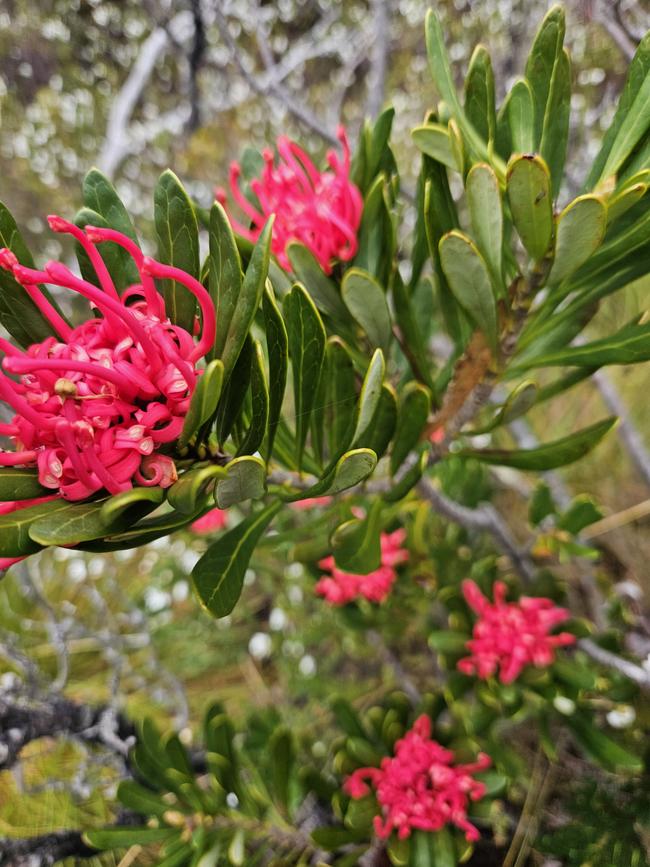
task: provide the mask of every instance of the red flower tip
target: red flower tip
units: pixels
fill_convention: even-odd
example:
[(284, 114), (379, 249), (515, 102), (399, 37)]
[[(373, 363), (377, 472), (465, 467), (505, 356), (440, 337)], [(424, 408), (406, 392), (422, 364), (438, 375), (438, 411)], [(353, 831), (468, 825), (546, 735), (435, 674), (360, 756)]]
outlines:
[(14, 253), (7, 248), (2, 248), (0, 251), (0, 267), (8, 271), (13, 271), (16, 265), (18, 265), (18, 260)]
[(71, 231), (71, 229), (79, 229), (76, 226), (58, 215), (47, 215), (47, 221), (51, 230), (57, 233), (67, 233)]
[(468, 842), (476, 841), (480, 835), (478, 829), (469, 822), (467, 815), (469, 802), (481, 799), (486, 793), (485, 784), (475, 779), (472, 775), (491, 766), (491, 758), (481, 752), (474, 763), (456, 764), (454, 753), (431, 739), (431, 720), (427, 715), (421, 715), (404, 737), (396, 742), (393, 756), (384, 758), (379, 768), (367, 767), (356, 770), (344, 782), (344, 791), (356, 800), (369, 793), (368, 782), (374, 788), (381, 810), (381, 815), (375, 817), (374, 826), (378, 837), (385, 839), (395, 830), (400, 840), (409, 837), (413, 830), (435, 832), (450, 824), (463, 831)]
[(86, 225), (84, 230), (87, 238), (91, 243), (98, 243), (103, 241), (106, 239), (105, 236), (106, 230), (100, 227), (90, 225)]

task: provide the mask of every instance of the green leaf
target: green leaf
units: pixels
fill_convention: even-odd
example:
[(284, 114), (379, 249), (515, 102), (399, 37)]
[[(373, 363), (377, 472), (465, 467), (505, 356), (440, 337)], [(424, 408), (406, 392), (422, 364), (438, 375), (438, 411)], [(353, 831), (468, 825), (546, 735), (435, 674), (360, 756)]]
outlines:
[[(191, 201), (176, 175), (169, 168), (160, 177), (154, 190), (154, 217), (158, 243), (158, 255), (161, 262), (175, 266), (187, 272), (198, 280), (200, 276), (198, 226), (196, 217)], [(194, 328), (196, 301), (194, 296), (186, 287), (174, 280), (163, 281), (166, 312), (172, 322), (182, 327), (191, 334)]]
[(495, 354), (497, 346), (497, 308), (491, 278), (485, 261), (472, 241), (460, 232), (455, 230), (443, 236), (439, 245), (441, 265), (454, 296), (475, 324), (485, 335)]
[(344, 523), (335, 529), (331, 537), (332, 550), (336, 564), (339, 568), (354, 574), (367, 574), (377, 569), (381, 564), (381, 554), (380, 535), (382, 526), (381, 521), (383, 504), (380, 498), (376, 498), (373, 502), (366, 517), (362, 519), (354, 518)]
[(179, 830), (167, 827), (151, 828), (144, 826), (128, 826), (85, 831), (82, 836), (85, 844), (100, 850), (108, 850), (131, 847), (137, 845), (145, 845), (167, 841), (179, 835)]
[(393, 224), (386, 177), (380, 174), (366, 196), (360, 224), (357, 234), (358, 242), (358, 251), (354, 261), (354, 266), (364, 270), (375, 276), (381, 285), (387, 285), (393, 266), (393, 260), (396, 247), (395, 229)]
[(330, 337), (326, 346), (326, 366), (325, 375), (326, 397), (326, 423), (330, 455), (340, 455), (350, 441), (352, 434), (357, 400), (354, 365), (347, 347), (338, 337)]
[(539, 388), (535, 382), (526, 380), (515, 387), (502, 405), (495, 413), (492, 419), (486, 424), (479, 426), (472, 431), (473, 435), (489, 432), (500, 426), (511, 422), (525, 414), (536, 403), (539, 392)]
[(302, 466), (303, 455), (311, 415), (318, 389), (324, 359), (326, 335), (324, 326), (312, 299), (307, 292), (300, 284), (296, 284), (285, 299), (284, 308), (293, 373), (294, 395), (294, 403), (296, 419), (296, 457), (298, 469)]
[(271, 458), (276, 431), (280, 418), (286, 385), (288, 365), (288, 338), (285, 324), (272, 292), (267, 285), (262, 301), (267, 349), (269, 361), (269, 406), (268, 435), (266, 449), (267, 460)]
[(397, 399), (395, 391), (391, 384), (383, 383), (379, 401), (370, 426), (363, 437), (363, 446), (374, 451), (379, 459), (384, 455), (396, 430), (397, 418)]
[(202, 606), (215, 617), (223, 617), (232, 611), (241, 593), (244, 576), (251, 556), (259, 540), (282, 505), (281, 501), (276, 501), (264, 509), (250, 516), (235, 527), (221, 536), (218, 541), (211, 545), (192, 570), (192, 580)]
[(168, 489), (168, 502), (179, 513), (190, 516), (201, 508), (201, 502), (204, 497), (206, 489), (209, 484), (227, 478), (227, 469), (216, 465), (209, 465), (192, 469), (182, 474), (178, 481)]
[(364, 330), (372, 346), (381, 348), (386, 351), (391, 339), (392, 331), (390, 314), (383, 289), (375, 279), (368, 273), (358, 268), (351, 268), (345, 272), (341, 286), (341, 293), (344, 302), (353, 317)]
[(638, 89), (629, 110), (621, 122), (606, 162), (602, 172), (601, 178), (605, 179), (613, 175), (620, 169), (635, 147), (647, 133), (650, 126), (650, 67), (646, 72), (644, 80)]
[(254, 348), (253, 340), (249, 332), (245, 338), (243, 345), (224, 388), (219, 402), (217, 414), (217, 433), (219, 442), (223, 444), (227, 440), (240, 416), (249, 388), (252, 372)]
[[(53, 327), (43, 315), (24, 289), (7, 270), (0, 269), (0, 322), (21, 346), (26, 347), (36, 342), (40, 342), (51, 336), (58, 336)], [(15, 221), (6, 206), (0, 202), (0, 247), (6, 247), (14, 253), (20, 263), (30, 268), (34, 268), (34, 261), (18, 229)], [(45, 296), (49, 299), (48, 293), (44, 291)]]
[[(639, 123), (643, 117), (643, 105), (637, 105), (637, 100), (643, 89), (647, 87), (650, 79), (650, 33), (647, 33), (640, 42), (629, 68), (625, 86), (618, 103), (617, 111), (604, 137), (601, 148), (593, 164), (585, 185), (586, 189), (593, 189), (606, 179), (611, 171), (610, 166), (619, 162), (626, 141), (631, 141), (630, 134), (634, 132), (633, 122)], [(625, 123), (628, 130), (619, 138)], [(612, 156), (615, 143), (617, 152)], [(645, 107), (647, 119), (648, 102)]]
[(386, 503), (398, 502), (406, 496), (420, 480), (428, 463), (428, 448), (424, 447), (417, 460), (399, 479), (395, 479), (393, 486), (381, 495)]
[(429, 414), (431, 406), (431, 398), (429, 390), (419, 383), (412, 382), (407, 384), (401, 397), (396, 431), (391, 456), (391, 473), (394, 475), (408, 455), (418, 444)]
[(203, 373), (198, 379), (195, 391), (192, 397), (179, 439), (177, 448), (181, 449), (185, 447), (193, 436), (207, 423), (214, 417), (222, 390), (224, 370), (221, 360), (212, 360), (206, 367)]
[(565, 14), (563, 8), (556, 4), (548, 12), (544, 18), (538, 30), (526, 64), (526, 77), (531, 87), (535, 104), (535, 146), (532, 150), (538, 150), (542, 140), (546, 115), (551, 98), (553, 76), (556, 63), (561, 53), (565, 32)]
[(468, 634), (446, 629), (440, 631), (436, 630), (430, 633), (428, 637), (428, 643), (432, 650), (444, 654), (458, 654), (466, 652), (466, 646), (471, 637)]
[(408, 867), (455, 867), (458, 863), (455, 844), (451, 834), (446, 828), (436, 832), (415, 831), (410, 838)]
[(590, 258), (602, 242), (607, 224), (607, 206), (599, 196), (585, 195), (575, 199), (562, 211), (558, 218), (556, 233), (555, 258), (548, 280), (550, 284), (559, 283), (568, 277)]
[(531, 87), (526, 79), (519, 79), (514, 85), (510, 93), (507, 103), (507, 117), (512, 145), (512, 151), (520, 153), (532, 153), (535, 149), (535, 116), (534, 99)]
[(496, 131), (495, 91), (494, 75), (489, 54), (484, 45), (478, 45), (472, 55), (464, 87), (464, 106), (467, 119), (485, 142), (494, 142)]
[(544, 483), (539, 483), (533, 492), (529, 504), (529, 521), (532, 526), (538, 526), (544, 518), (555, 513), (555, 504), (549, 487)]
[(596, 505), (592, 499), (586, 495), (579, 495), (572, 502), (568, 508), (559, 518), (557, 524), (558, 528), (562, 529), (574, 535), (576, 535), (588, 526), (602, 519), (604, 514)]
[(325, 274), (310, 250), (301, 244), (294, 242), (288, 245), (286, 252), (296, 279), (306, 287), (317, 308), (325, 314), (338, 321), (346, 322), (349, 316), (335, 283)]
[(241, 352), (261, 301), (269, 269), (270, 253), (270, 245), (272, 236), (273, 216), (267, 222), (254, 247), (233, 312), (223, 350), (222, 359), (224, 366), (224, 378), (228, 380)]
[(607, 200), (607, 223), (609, 225), (616, 221), (645, 196), (649, 188), (649, 183), (640, 181), (623, 188), (620, 192), (613, 193)]
[(270, 792), (275, 801), (286, 811), (289, 801), (290, 782), (295, 762), (295, 751), (292, 734), (289, 729), (282, 727), (275, 730), (270, 738), (268, 746), (271, 760)]
[(237, 451), (237, 455), (248, 454), (254, 454), (261, 446), (267, 432), (269, 415), (269, 389), (264, 368), (264, 359), (260, 341), (254, 341), (254, 347), (251, 380), (252, 415), (248, 431), (244, 440)]
[(1, 467), (0, 472), (0, 501), (21, 500), (43, 497), (52, 494), (50, 490), (41, 486), (38, 480), (38, 471), (34, 469), (11, 467)]
[(287, 501), (297, 501), (318, 496), (332, 496), (357, 485), (366, 479), (374, 470), (377, 464), (377, 456), (371, 449), (361, 448), (345, 452), (337, 461), (333, 469), (325, 477), (312, 487), (300, 492), (300, 494), (287, 497)]
[(144, 786), (133, 780), (124, 780), (118, 785), (117, 797), (121, 804), (130, 809), (134, 810), (144, 816), (161, 816), (171, 808), (158, 793), (152, 791)]
[[(411, 294), (402, 279), (398, 271), (396, 271), (393, 278), (392, 291), (395, 320), (401, 335), (401, 347), (407, 358), (415, 376), (433, 389), (433, 383), (431, 375), (432, 362), (428, 356), (421, 328), (417, 320)], [(453, 295), (449, 294), (454, 305)]]
[(226, 478), (217, 482), (215, 499), (219, 508), (224, 509), (249, 499), (259, 499), (264, 495), (266, 488), (266, 468), (264, 462), (259, 457), (247, 455), (233, 459), (226, 467)]
[(136, 487), (112, 496), (102, 502), (100, 520), (112, 528), (127, 517), (128, 526), (153, 510), (163, 502), (165, 494), (161, 487), (151, 486), (153, 487)]
[(545, 163), (540, 157), (532, 155), (512, 156), (508, 164), (507, 179), (507, 192), (514, 224), (525, 248), (535, 261), (542, 259), (550, 247), (553, 233), (553, 221), (552, 202), (549, 171)]
[(544, 118), (542, 138), (539, 150), (542, 157), (548, 166), (551, 175), (553, 199), (557, 198), (562, 183), (569, 133), (571, 98), (571, 70), (569, 54), (566, 49), (562, 49), (558, 56), (553, 69), (552, 81)]
[(242, 283), (241, 261), (235, 238), (225, 211), (219, 203), (215, 201), (210, 212), (209, 244), (210, 248), (209, 271), (209, 292), (214, 304), (217, 326), (214, 352), (217, 357), (222, 357), (231, 322), (241, 293)]
[(455, 171), (457, 170), (457, 162), (452, 150), (448, 128), (439, 123), (428, 123), (414, 128), (411, 132), (412, 139), (421, 152), (431, 157), (440, 163)]
[(498, 179), (490, 166), (484, 163), (473, 166), (466, 179), (466, 191), (471, 220), (473, 234), (477, 247), (489, 269), (495, 292), (502, 295), (504, 291), (502, 276), (503, 218), (501, 195)]
[[(109, 227), (120, 232), (138, 244), (136, 232), (128, 212), (108, 178), (97, 168), (92, 168), (84, 177), (82, 189), (84, 205), (92, 212), (100, 216), (100, 222), (83, 219), (85, 224)], [(112, 242), (104, 242), (98, 245), (98, 249), (105, 262), (115, 286), (120, 293), (133, 284), (141, 282), (139, 271), (131, 255), (123, 248)], [(85, 208), (79, 214), (84, 215)]]
[(32, 506), (0, 516), (0, 556), (12, 558), (27, 555), (38, 551), (41, 546), (30, 537), (29, 532), (31, 525), (36, 521), (45, 517), (50, 517), (55, 513), (65, 509), (69, 504), (65, 501), (58, 499), (41, 504)]
[(640, 773), (643, 769), (643, 762), (642, 758), (631, 753), (612, 740), (595, 726), (591, 719), (582, 714), (574, 714), (564, 719), (565, 725), (570, 729), (579, 745), (593, 760), (610, 770), (622, 770)]
[(471, 457), (486, 463), (517, 468), (522, 470), (543, 471), (567, 465), (581, 458), (595, 447), (617, 421), (616, 417), (611, 417), (575, 433), (536, 448), (512, 451), (502, 449), (484, 450), (463, 450), (457, 454), (463, 457)]
[(650, 322), (639, 325), (627, 326), (610, 336), (578, 346), (572, 346), (531, 360), (528, 365), (532, 367), (565, 366), (596, 368), (604, 365), (619, 364), (633, 364), (650, 360)]
[(385, 361), (381, 349), (376, 349), (371, 359), (363, 382), (355, 415), (355, 423), (352, 441), (354, 447), (360, 444), (375, 414), (381, 396), (385, 370)]

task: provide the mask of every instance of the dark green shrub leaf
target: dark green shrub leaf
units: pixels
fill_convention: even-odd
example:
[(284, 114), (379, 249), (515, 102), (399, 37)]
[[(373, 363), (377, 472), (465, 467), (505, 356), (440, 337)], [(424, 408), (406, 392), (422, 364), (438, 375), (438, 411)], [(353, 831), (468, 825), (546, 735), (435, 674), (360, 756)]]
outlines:
[(266, 488), (266, 468), (264, 462), (256, 456), (243, 456), (233, 459), (226, 467), (226, 478), (217, 482), (215, 498), (219, 508), (224, 509), (249, 499), (259, 499), (264, 495)]

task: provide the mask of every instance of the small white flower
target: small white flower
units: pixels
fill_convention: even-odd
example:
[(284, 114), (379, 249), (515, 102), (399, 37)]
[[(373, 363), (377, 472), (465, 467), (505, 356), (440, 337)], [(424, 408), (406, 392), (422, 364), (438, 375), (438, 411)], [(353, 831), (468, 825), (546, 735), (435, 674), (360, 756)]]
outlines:
[(576, 708), (575, 702), (566, 696), (557, 695), (553, 700), (553, 705), (558, 712), (566, 716), (570, 716), (575, 712)]
[(263, 659), (271, 655), (272, 643), (271, 637), (267, 633), (256, 632), (251, 638), (248, 645), (249, 653), (256, 659)]
[(616, 729), (622, 729), (627, 728), (635, 722), (636, 718), (636, 713), (633, 707), (625, 705), (623, 705), (612, 710), (607, 714), (606, 718), (609, 725)]

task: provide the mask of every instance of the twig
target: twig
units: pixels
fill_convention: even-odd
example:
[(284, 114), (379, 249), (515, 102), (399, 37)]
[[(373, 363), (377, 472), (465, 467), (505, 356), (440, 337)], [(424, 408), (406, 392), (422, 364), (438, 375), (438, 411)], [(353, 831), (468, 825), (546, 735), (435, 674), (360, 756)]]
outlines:
[(617, 671), (638, 684), (645, 689), (650, 689), (650, 671), (601, 647), (592, 640), (588, 638), (582, 638), (577, 643), (579, 647), (593, 659), (603, 665)]
[(367, 91), (366, 114), (372, 119), (378, 115), (384, 100), (388, 62), (388, 55), (390, 36), (390, 11), (391, 0), (370, 0), (369, 14), (373, 24), (373, 42), (370, 52), (370, 68), (367, 80)]

